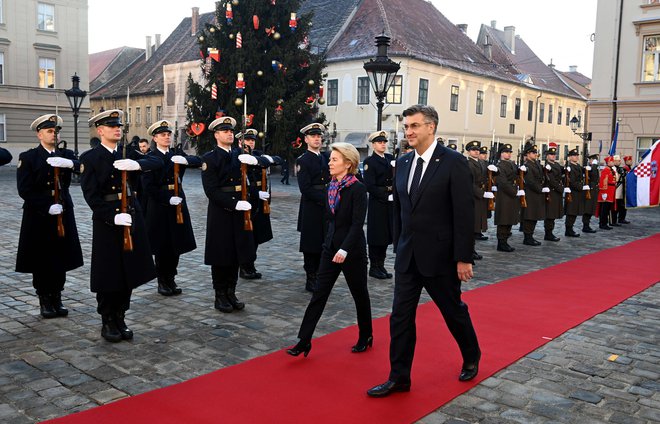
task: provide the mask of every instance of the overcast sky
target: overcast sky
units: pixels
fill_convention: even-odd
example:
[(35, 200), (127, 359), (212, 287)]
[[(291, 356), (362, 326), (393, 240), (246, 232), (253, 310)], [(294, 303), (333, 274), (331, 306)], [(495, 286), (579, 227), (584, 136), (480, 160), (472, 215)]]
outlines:
[[(493, 20), (497, 21), (497, 28), (502, 30), (504, 26), (514, 26), (516, 31), (545, 63), (553, 62), (559, 70), (566, 71), (570, 65), (578, 65), (578, 71), (592, 77), (593, 45), (589, 38), (595, 30), (596, 8), (597, 0), (565, 0), (543, 1), (519, 0), (431, 0), (433, 4), (454, 24), (468, 23), (468, 35), (475, 41), (481, 24), (489, 24)], [(160, 0), (114, 0), (109, 8), (108, 0), (89, 0), (89, 52), (94, 53), (123, 46), (145, 48), (145, 37), (159, 33), (164, 41), (184, 17), (190, 16), (192, 6), (198, 6), (202, 14), (214, 10), (215, 0), (177, 0), (164, 2)], [(266, 1), (262, 0), (241, 0), (246, 1)]]

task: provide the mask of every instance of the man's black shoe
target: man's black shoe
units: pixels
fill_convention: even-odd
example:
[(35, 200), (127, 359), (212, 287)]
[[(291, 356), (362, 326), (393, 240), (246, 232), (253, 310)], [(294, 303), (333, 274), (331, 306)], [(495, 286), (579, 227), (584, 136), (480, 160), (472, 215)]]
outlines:
[(613, 230), (611, 229), (613, 228), (608, 225), (600, 225), (599, 228), (605, 230)]
[(577, 233), (572, 230), (567, 230), (565, 233), (566, 236), (569, 237), (580, 237), (580, 234)]
[(630, 221), (626, 220), (619, 220), (618, 223), (621, 224), (630, 224)]
[(483, 256), (479, 254), (475, 251), (473, 253), (473, 260), (482, 260), (483, 258)]
[(610, 224), (612, 227), (617, 227), (621, 226), (621, 224), (614, 222)]
[(382, 271), (379, 266), (374, 266), (372, 265), (369, 270), (369, 276), (378, 279), (388, 279), (387, 274)]
[(471, 380), (477, 376), (478, 372), (479, 363), (477, 361), (477, 363), (469, 365), (464, 365), (460, 373), (459, 377), (459, 381), (467, 381)]
[(410, 392), (410, 383), (396, 383), (389, 380), (384, 383), (376, 386), (372, 388), (367, 391), (368, 396), (373, 397), (383, 397), (387, 396), (392, 393), (397, 392)]
[(561, 239), (555, 236), (551, 233), (547, 233), (544, 238), (544, 240), (549, 241), (557, 242)]
[(583, 233), (595, 233), (598, 232), (590, 227), (584, 227), (582, 230)]
[(505, 241), (498, 241), (497, 249), (498, 251), (507, 252), (512, 252), (516, 249), (512, 247)]
[(475, 233), (475, 240), (479, 240), (484, 241), (488, 240), (489, 238), (481, 233), (477, 233), (476, 235)]

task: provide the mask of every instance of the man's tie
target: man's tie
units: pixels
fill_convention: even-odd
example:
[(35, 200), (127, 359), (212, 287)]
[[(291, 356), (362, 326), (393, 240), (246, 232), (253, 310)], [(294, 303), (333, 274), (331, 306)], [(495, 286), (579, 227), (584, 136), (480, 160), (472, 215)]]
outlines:
[(424, 161), (422, 157), (419, 157), (417, 160), (416, 167), (413, 175), (413, 179), (409, 191), (409, 196), (411, 200), (411, 203), (415, 203), (422, 174)]

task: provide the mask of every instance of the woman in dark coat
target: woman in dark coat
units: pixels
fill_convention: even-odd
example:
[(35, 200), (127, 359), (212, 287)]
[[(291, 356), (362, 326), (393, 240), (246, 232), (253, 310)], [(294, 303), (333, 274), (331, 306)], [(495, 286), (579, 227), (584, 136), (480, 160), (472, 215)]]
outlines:
[(356, 179), (359, 154), (353, 146), (347, 143), (334, 143), (330, 157), (329, 168), (332, 180), (329, 185), (326, 203), (326, 212), (329, 222), (321, 256), (316, 289), (313, 294), (302, 321), (298, 336), (300, 340), (297, 345), (287, 350), (288, 355), (297, 356), (303, 353), (306, 357), (311, 349), (311, 340), (315, 327), (320, 319), (332, 289), (340, 273), (343, 273), (356, 305), (359, 334), (358, 342), (352, 348), (353, 353), (365, 352), (373, 343), (370, 302), (367, 284), (367, 266), (366, 241), (363, 228), (367, 207), (367, 191), (365, 186)]

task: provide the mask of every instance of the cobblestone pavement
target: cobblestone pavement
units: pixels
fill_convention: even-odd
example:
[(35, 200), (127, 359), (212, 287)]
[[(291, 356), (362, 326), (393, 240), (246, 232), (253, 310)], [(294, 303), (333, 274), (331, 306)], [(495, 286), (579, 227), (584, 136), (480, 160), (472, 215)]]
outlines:
[[(242, 313), (222, 314), (214, 309), (209, 267), (203, 264), (207, 200), (202, 191), (199, 171), (188, 171), (184, 180), (199, 249), (181, 257), (177, 282), (184, 289), (180, 297), (166, 298), (157, 294), (155, 281), (135, 290), (127, 321), (136, 334), (133, 342), (107, 343), (100, 338), (100, 317), (95, 313), (96, 302), (88, 287), (91, 241), (91, 214), (77, 186), (71, 190), (86, 265), (68, 274), (63, 300), (70, 311), (69, 318), (45, 320), (40, 317), (30, 275), (13, 273), (23, 203), (16, 193), (15, 168), (4, 167), (0, 169), (0, 216), (4, 225), (0, 242), (0, 329), (0, 423), (28, 423), (64, 415), (176, 383), (286, 347), (295, 342), (298, 327), (310, 295), (304, 291), (304, 275), (295, 227), (299, 195), (294, 178), (290, 187), (274, 182), (272, 212), (275, 239), (260, 249), (257, 267), (266, 277), (258, 281), (239, 281), (238, 294), (248, 305)], [(660, 286), (656, 285), (553, 340), (424, 418), (422, 423), (485, 423), (590, 422), (635, 423), (660, 422), (660, 348), (658, 343)], [(604, 232), (531, 248), (522, 246), (522, 233), (515, 232), (511, 244), (519, 249), (510, 254), (495, 252), (494, 227), (488, 231), (490, 240), (476, 244), (485, 259), (477, 263), (475, 279), (463, 287), (469, 290), (654, 234), (660, 227), (660, 209), (629, 211), (630, 225)], [(355, 311), (345, 284), (337, 284), (315, 335), (320, 336), (355, 323)], [(393, 282), (369, 279), (374, 318), (390, 313)], [(634, 275), (634, 269), (617, 269), (615, 264), (606, 264), (585, 278), (596, 278), (603, 272), (625, 272)], [(620, 355), (616, 362), (607, 361), (611, 353)], [(563, 222), (558, 222), (556, 234), (563, 234)], [(658, 266), (658, 255), (649, 266)], [(392, 268), (391, 254), (385, 266)], [(382, 347), (388, 340), (375, 340)]]

